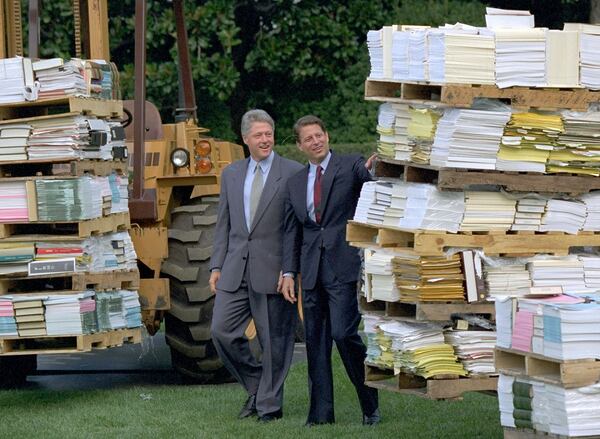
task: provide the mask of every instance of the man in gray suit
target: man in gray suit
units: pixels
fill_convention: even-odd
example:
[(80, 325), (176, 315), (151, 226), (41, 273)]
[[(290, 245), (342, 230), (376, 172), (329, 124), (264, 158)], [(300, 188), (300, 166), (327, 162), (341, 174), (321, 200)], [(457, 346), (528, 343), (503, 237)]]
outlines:
[[(283, 385), (292, 359), (297, 309), (281, 295), (282, 277), (281, 270), (284, 190), (288, 177), (303, 168), (299, 163), (281, 157), (274, 152), (274, 121), (264, 110), (250, 110), (243, 116), (241, 126), (242, 137), (250, 152), (249, 158), (232, 163), (222, 173), (220, 200), (211, 261), (210, 287), (216, 294), (211, 329), (214, 344), (224, 364), (248, 393), (248, 398), (239, 415), (240, 419), (258, 414), (258, 421), (268, 422), (282, 417)], [(258, 362), (251, 352), (245, 330), (253, 318), (262, 351), (262, 359)]]

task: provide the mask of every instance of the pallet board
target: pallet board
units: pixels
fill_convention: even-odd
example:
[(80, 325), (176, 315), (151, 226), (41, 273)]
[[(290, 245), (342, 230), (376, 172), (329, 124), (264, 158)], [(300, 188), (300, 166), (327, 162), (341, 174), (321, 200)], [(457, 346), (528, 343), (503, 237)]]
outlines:
[(138, 270), (116, 270), (114, 271), (99, 273), (64, 273), (60, 274), (20, 277), (8, 277), (0, 278), (0, 294), (25, 293), (39, 292), (47, 288), (52, 294), (60, 290), (61, 294), (72, 292), (78, 292), (88, 290), (93, 290), (97, 291), (111, 289), (119, 289), (138, 290), (140, 283), (140, 276)]
[[(123, 103), (119, 100), (108, 100), (96, 98), (71, 96), (59, 98), (38, 100), (27, 102), (0, 105), (0, 124), (5, 123), (16, 123), (19, 121), (31, 120), (41, 116), (47, 115), (49, 109), (59, 111), (62, 113), (74, 113), (105, 118), (121, 118), (123, 115)], [(60, 117), (61, 114), (53, 117)]]
[[(126, 230), (130, 228), (130, 221), (129, 212), (121, 212), (98, 218), (88, 220), (74, 221), (69, 222), (65, 221), (47, 222), (9, 223), (4, 223), (0, 224), (0, 238), (4, 238), (13, 237), (19, 240), (18, 235), (24, 235), (47, 234), (54, 233), (66, 235), (75, 235), (80, 238), (84, 238), (96, 234), (108, 233)], [(57, 240), (60, 240), (60, 236), (57, 236)]]
[(495, 365), (497, 370), (507, 375), (519, 377), (526, 377), (547, 383), (569, 388), (581, 387), (597, 383), (600, 379), (600, 360), (596, 359), (566, 360), (553, 359), (538, 354), (503, 348), (495, 348)]
[(586, 111), (591, 103), (600, 102), (600, 91), (594, 91), (582, 88), (551, 88), (511, 87), (501, 89), (494, 85), (450, 84), (419, 82), (367, 79), (365, 83), (365, 100), (388, 102), (444, 104), (456, 107), (470, 107), (476, 98), (497, 98), (505, 101), (515, 109), (526, 110), (533, 108), (548, 110), (563, 109), (571, 109), (581, 111)]
[(94, 349), (102, 349), (120, 346), (126, 343), (140, 343), (142, 338), (141, 328), (135, 328), (131, 329), (123, 329), (84, 335), (47, 336), (45, 337), (4, 337), (0, 338), (0, 355), (18, 355), (75, 353), (88, 352)]
[(440, 190), (465, 190), (474, 185), (490, 185), (501, 186), (510, 191), (565, 193), (574, 196), (600, 189), (600, 178), (594, 176), (566, 174), (547, 174), (524, 172), (511, 172), (449, 168), (440, 168), (429, 165), (425, 165), (385, 158), (380, 158), (376, 164), (375, 175), (381, 177), (401, 178), (405, 182), (428, 183), (435, 184)]
[(33, 160), (21, 161), (0, 161), (0, 177), (5, 178), (9, 177), (14, 178), (32, 177), (49, 178), (80, 177), (87, 173), (97, 176), (107, 176), (114, 172), (123, 175), (127, 175), (128, 171), (128, 165), (126, 160), (109, 160), (105, 161), (99, 160), (65, 158), (63, 159)]
[(476, 391), (479, 392), (496, 391), (498, 378), (489, 376), (475, 377), (449, 377), (441, 376), (437, 378), (426, 379), (418, 376), (402, 373), (395, 375), (393, 370), (389, 369), (383, 369), (371, 364), (365, 364), (365, 384), (369, 387), (417, 396), (429, 399), (454, 399), (459, 398), (466, 392)]
[(594, 247), (600, 246), (600, 233), (590, 232), (583, 232), (576, 235), (571, 235), (561, 232), (536, 232), (532, 233), (510, 232), (464, 232), (452, 233), (440, 231), (413, 230), (390, 227), (383, 227), (350, 221), (347, 225), (346, 232), (346, 239), (354, 246), (361, 248), (372, 248), (373, 246), (410, 249), (423, 256), (442, 256), (447, 249), (453, 247), (476, 248), (482, 249), (488, 255), (531, 255), (537, 253), (545, 253), (557, 255), (568, 255), (571, 247), (589, 246)]
[(526, 429), (517, 429), (508, 427), (504, 427), (504, 439), (569, 439), (573, 438), (584, 439), (600, 439), (600, 435), (586, 436), (566, 436), (532, 430)]

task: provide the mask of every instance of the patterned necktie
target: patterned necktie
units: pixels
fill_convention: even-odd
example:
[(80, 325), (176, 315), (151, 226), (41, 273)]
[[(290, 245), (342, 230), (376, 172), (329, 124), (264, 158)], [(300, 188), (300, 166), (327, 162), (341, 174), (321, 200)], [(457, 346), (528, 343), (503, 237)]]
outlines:
[(249, 222), (252, 226), (254, 218), (258, 205), (262, 192), (264, 184), (261, 169), (257, 163), (254, 173), (254, 177), (251, 188), (250, 199), (250, 209)]
[(322, 176), (323, 168), (319, 165), (316, 170), (316, 175), (314, 185), (314, 196), (313, 200), (314, 204), (315, 218), (317, 223), (321, 223), (321, 208)]

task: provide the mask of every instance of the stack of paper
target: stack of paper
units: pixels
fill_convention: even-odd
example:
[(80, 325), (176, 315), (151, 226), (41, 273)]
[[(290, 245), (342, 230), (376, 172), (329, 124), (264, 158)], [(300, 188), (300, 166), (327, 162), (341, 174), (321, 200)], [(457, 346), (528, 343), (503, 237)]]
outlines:
[(0, 222), (12, 222), (27, 221), (29, 218), (29, 212), (27, 198), (26, 182), (22, 181), (5, 181), (0, 184)]
[[(59, 295), (61, 294), (50, 295), (43, 301), (46, 309), (46, 322), (48, 335), (77, 335), (84, 334), (81, 306), (80, 301), (93, 298), (94, 294), (93, 290), (80, 293)], [(84, 309), (87, 313), (89, 308), (89, 303), (85, 303)], [(89, 331), (92, 332), (93, 328)]]
[(409, 40), (410, 32), (406, 31), (393, 31), (392, 36), (392, 48), (391, 52), (392, 72), (392, 78), (396, 80), (407, 80), (409, 77)]
[(399, 226), (403, 228), (435, 230), (458, 231), (465, 209), (464, 196), (462, 192), (440, 191), (433, 185), (429, 184), (411, 184), (407, 190), (407, 200), (403, 217), (400, 219)]
[(99, 330), (104, 331), (108, 330), (121, 329), (126, 327), (125, 313), (123, 307), (123, 298), (119, 292), (98, 292), (96, 295), (96, 313)]
[(577, 31), (570, 31), (548, 30), (546, 34), (546, 73), (547, 85), (550, 87), (579, 87), (579, 66), (580, 62), (579, 49), (579, 36)]
[(418, 107), (409, 107), (410, 121), (407, 128), (408, 142), (412, 148), (411, 161), (424, 164), (429, 163), (429, 159), (438, 121), (442, 115), (440, 111), (430, 107), (424, 106)]
[(447, 24), (443, 27), (432, 29), (428, 32), (428, 59), (429, 81), (437, 83), (442, 83), (446, 82), (445, 66), (446, 64), (446, 34), (458, 34), (477, 35), (479, 30), (475, 27), (458, 23), (454, 25)]
[(519, 231), (539, 231), (547, 200), (546, 198), (536, 195), (528, 195), (517, 200), (515, 218), (510, 230)]
[(411, 118), (409, 111), (409, 106), (406, 104), (392, 104), (395, 112), (394, 133), (394, 159), (399, 160), (406, 161), (410, 160), (413, 149), (408, 140), (408, 128)]
[(499, 374), (498, 381), (498, 400), (500, 412), (500, 416), (501, 426), (515, 428), (515, 422), (513, 416), (514, 409), (512, 388), (515, 378), (507, 375)]
[(12, 243), (0, 243), (0, 275), (23, 273), (27, 273), (27, 263), (34, 258), (35, 250), (33, 243), (23, 242), (16, 242)]
[(582, 261), (575, 255), (571, 255), (567, 257), (548, 257), (538, 256), (531, 259), (527, 265), (531, 275), (533, 287), (560, 286), (565, 293), (586, 293), (586, 287), (584, 277), (584, 266)]
[(391, 200), (391, 184), (380, 182), (368, 182), (363, 185), (355, 213), (354, 217), (354, 221), (373, 224), (382, 224), (384, 214), (386, 207), (390, 206)]
[(519, 309), (514, 315), (514, 320), (511, 344), (511, 348), (528, 352), (532, 351), (532, 339), (534, 332), (534, 313), (530, 311)]
[(496, 342), (496, 346), (504, 348), (511, 348), (513, 328), (513, 308), (516, 307), (516, 299), (508, 298), (503, 298), (505, 299), (498, 298), (495, 302), (496, 332), (497, 337)]
[(36, 180), (37, 205), (38, 209), (38, 217), (40, 221), (73, 221), (85, 219), (97, 218), (102, 216), (102, 193), (100, 189), (102, 180), (107, 180), (107, 177), (93, 177), (85, 176), (77, 178), (65, 180)]
[(396, 112), (393, 105), (390, 103), (385, 103), (379, 106), (378, 117), (377, 132), (380, 136), (380, 137), (377, 143), (377, 152), (380, 157), (395, 158), (395, 133), (394, 129), (396, 117)]
[(498, 154), (497, 170), (545, 172), (546, 168), (546, 163), (555, 147), (558, 136), (564, 131), (561, 115), (546, 114), (530, 113), (516, 113), (512, 115), (502, 138), (502, 145)]
[(429, 80), (427, 61), (427, 36), (428, 30), (424, 29), (418, 29), (409, 31), (409, 44), (408, 48), (409, 52), (409, 79), (412, 81), (425, 81)]
[(35, 94), (32, 96), (28, 94), (34, 86), (33, 71), (32, 72), (31, 61), (27, 58), (17, 57), (13, 58), (0, 59), (0, 104), (24, 102), (28, 98), (33, 97), (35, 100)]
[(600, 54), (597, 49), (600, 44), (600, 25), (585, 24), (579, 23), (565, 23), (564, 28), (565, 31), (575, 31), (579, 32), (580, 54), (580, 81), (582, 86), (592, 89), (600, 89)]
[(564, 130), (558, 137), (556, 142), (557, 146), (551, 153), (549, 158), (548, 171), (557, 173), (561, 172), (592, 175), (596, 176), (600, 175), (600, 137), (598, 133), (600, 129), (600, 113), (597, 106), (593, 105), (588, 112), (563, 111), (561, 115), (564, 123)]
[(465, 194), (465, 211), (463, 220), (460, 226), (460, 230), (465, 231), (509, 230), (512, 226), (516, 210), (516, 200), (510, 199), (500, 192), (478, 191), (467, 191)]
[(0, 161), (16, 161), (27, 160), (27, 142), (31, 129), (31, 125), (27, 124), (2, 124), (0, 127)]
[(86, 296), (80, 298), (79, 303), (79, 309), (81, 320), (81, 325), (83, 334), (90, 334), (96, 332), (98, 329), (96, 314), (96, 304), (95, 297), (88, 295), (84, 295)]
[(445, 79), (447, 83), (486, 84), (495, 84), (495, 46), (493, 33), (481, 28), (479, 35), (461, 34), (446, 34), (445, 41)]
[(406, 208), (408, 193), (408, 188), (412, 183), (396, 183), (392, 185), (392, 191), (391, 195), (390, 206), (385, 208), (383, 225), (398, 227), (403, 216)]
[(534, 16), (529, 11), (523, 10), (512, 10), (486, 7), (486, 26), (491, 29), (525, 29), (534, 27)]
[(546, 86), (546, 29), (495, 29), (496, 83), (500, 88), (515, 86)]
[(370, 30), (367, 34), (367, 43), (370, 59), (371, 68), (369, 78), (374, 79), (384, 79), (383, 64), (383, 54), (384, 50), (383, 43), (383, 29), (379, 30)]
[(367, 349), (365, 363), (378, 364), (382, 353), (380, 346), (377, 339), (379, 330), (379, 324), (380, 324), (387, 320), (382, 316), (374, 314), (362, 313), (363, 331), (367, 338)]
[(531, 281), (530, 274), (525, 263), (516, 259), (508, 258), (484, 258), (484, 278), (489, 298), (497, 301), (502, 298), (520, 296), (528, 293), (529, 289), (532, 285)]
[(600, 358), (600, 303), (579, 303), (570, 305), (561, 304), (544, 306), (543, 314), (544, 348), (544, 356), (566, 360), (589, 358)]
[(509, 108), (501, 104), (486, 105), (487, 109), (464, 109), (454, 108), (446, 109), (442, 118), (439, 122), (431, 154), (431, 165), (446, 167), (482, 169), (495, 169), (497, 155), (504, 128), (510, 117), (510, 112)]
[(589, 290), (600, 291), (600, 256), (586, 255), (580, 255), (579, 258), (583, 264), (585, 287)]
[(582, 229), (586, 218), (586, 205), (578, 201), (571, 201), (555, 199), (550, 199), (546, 206), (546, 211), (542, 219), (542, 223), (540, 227), (540, 231), (562, 231), (571, 234), (575, 234)]
[(15, 317), (17, 324), (18, 335), (22, 337), (31, 336), (42, 336), (46, 335), (45, 313), (43, 302), (44, 297), (28, 295), (15, 295), (13, 298), (13, 306), (15, 313)]
[(2, 297), (0, 295), (0, 336), (18, 336), (17, 328), (17, 324), (15, 318), (15, 314), (13, 306), (12, 297), (8, 296)]
[(127, 328), (136, 328), (142, 326), (141, 313), (141, 306), (139, 300), (139, 296), (137, 291), (124, 290), (120, 290), (119, 292), (122, 298), (123, 304), (124, 317), (125, 319)]
[(464, 278), (458, 253), (449, 257), (428, 257), (420, 256), (409, 250), (396, 250), (393, 256), (393, 271), (396, 285), (400, 293), (400, 299), (407, 302), (428, 301), (465, 301), (465, 294), (463, 283)]
[(583, 227), (583, 231), (600, 231), (600, 192), (594, 191), (583, 195), (581, 198), (585, 205), (587, 213)]
[(381, 300), (389, 302), (394, 302), (400, 300), (400, 295), (394, 281), (394, 277), (392, 267), (392, 263), (395, 253), (384, 249), (379, 250), (365, 249), (364, 256), (365, 290), (366, 301)]
[(456, 330), (445, 332), (444, 336), (447, 343), (453, 346), (456, 354), (466, 370), (471, 375), (486, 374), (491, 374), (495, 373), (494, 358), (494, 349), (496, 342), (496, 333), (493, 331), (469, 331)]
[(69, 95), (87, 95), (87, 90), (86, 82), (84, 78), (84, 65), (82, 61), (77, 59), (72, 59), (66, 62), (59, 58), (55, 58), (34, 63), (33, 67), (36, 78), (40, 85), (39, 98), (42, 99), (63, 97)]

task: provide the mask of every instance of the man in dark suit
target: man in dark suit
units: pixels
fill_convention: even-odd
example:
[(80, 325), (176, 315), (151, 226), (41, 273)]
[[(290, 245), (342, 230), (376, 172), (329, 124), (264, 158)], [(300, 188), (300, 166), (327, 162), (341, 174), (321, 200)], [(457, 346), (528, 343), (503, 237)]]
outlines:
[(365, 425), (374, 425), (380, 421), (377, 391), (364, 385), (364, 363), (366, 348), (358, 332), (360, 317), (357, 300), (357, 283), (360, 273), (360, 258), (358, 250), (348, 245), (345, 238), (346, 223), (353, 217), (363, 182), (371, 180), (369, 172), (373, 157), (366, 162), (358, 155), (341, 156), (330, 151), (328, 134), (322, 121), (314, 116), (305, 116), (297, 121), (294, 127), (297, 145), (307, 156), (310, 164), (288, 179), (285, 205), (285, 225), (283, 255), (283, 271), (286, 275), (283, 284), (283, 295), (292, 303), (296, 301), (293, 274), (302, 272), (302, 299), (309, 375), (310, 405), (307, 425), (334, 423), (333, 382), (331, 360), (332, 339), (335, 342), (347, 373), (357, 391)]
[[(296, 309), (281, 296), (282, 277), (281, 272), (284, 188), (288, 177), (303, 168), (299, 163), (281, 157), (274, 152), (274, 121), (264, 110), (252, 110), (243, 115), (241, 128), (242, 137), (250, 152), (250, 157), (233, 163), (222, 172), (221, 191), (211, 261), (210, 288), (216, 294), (211, 329), (214, 344), (224, 364), (248, 393), (248, 398), (240, 413), (239, 418), (258, 415), (260, 421), (271, 421), (282, 417), (283, 385), (290, 366), (293, 352), (296, 317)], [(262, 351), (261, 361), (256, 361), (244, 332), (253, 318)]]

